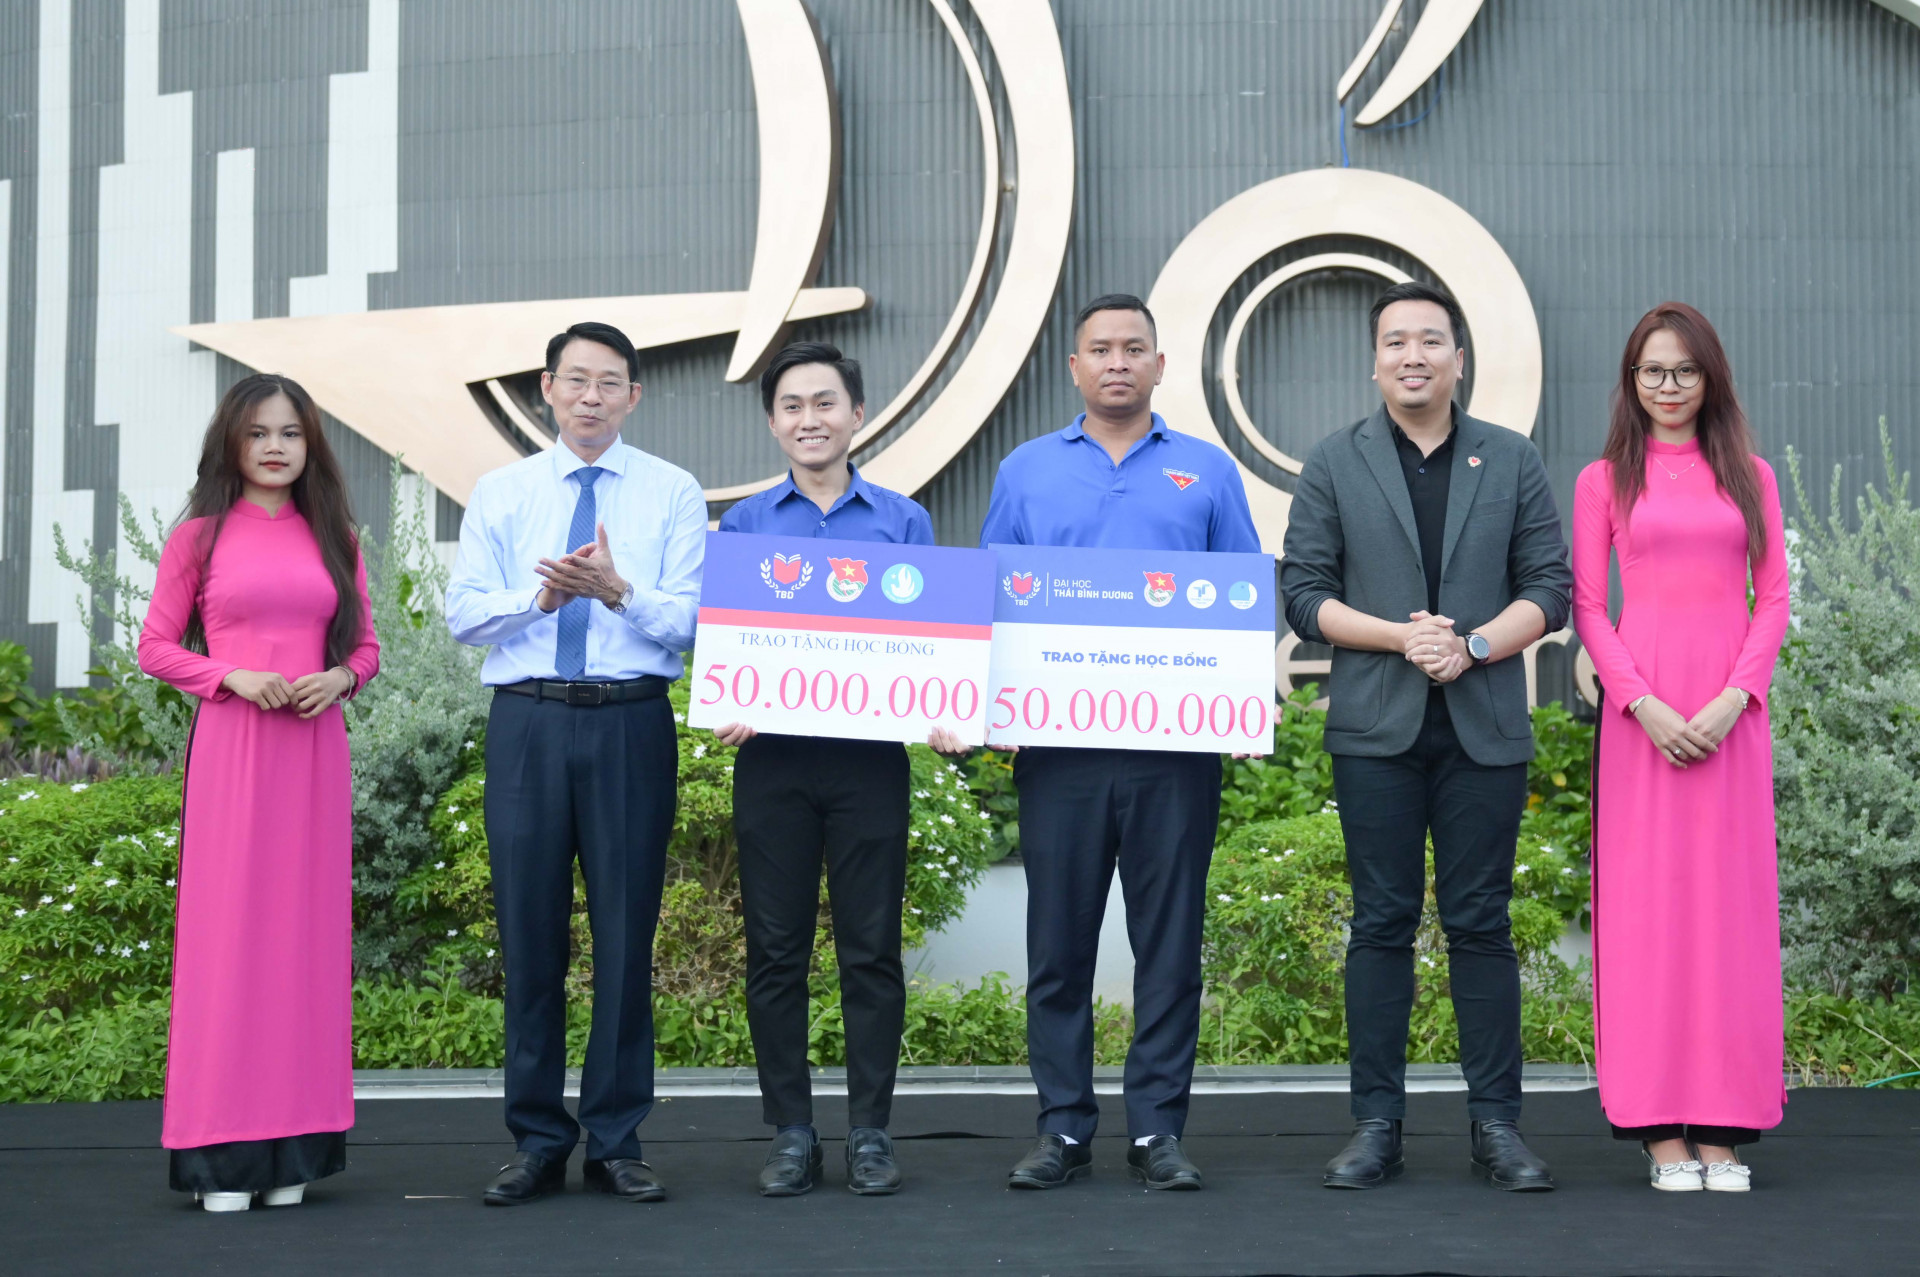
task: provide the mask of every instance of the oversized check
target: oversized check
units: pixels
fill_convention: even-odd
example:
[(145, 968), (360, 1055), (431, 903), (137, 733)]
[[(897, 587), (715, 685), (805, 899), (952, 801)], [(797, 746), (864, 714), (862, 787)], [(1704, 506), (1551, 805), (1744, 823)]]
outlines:
[(995, 744), (1074, 746), (1210, 752), (1271, 752), (1274, 696), (1274, 559), (1268, 555), (995, 545), (997, 559), (989, 738)]
[(945, 727), (969, 745), (984, 742), (995, 558), (987, 551), (885, 543), (711, 532), (707, 533), (688, 722), (699, 728), (740, 722), (769, 733), (923, 742), (933, 727)]

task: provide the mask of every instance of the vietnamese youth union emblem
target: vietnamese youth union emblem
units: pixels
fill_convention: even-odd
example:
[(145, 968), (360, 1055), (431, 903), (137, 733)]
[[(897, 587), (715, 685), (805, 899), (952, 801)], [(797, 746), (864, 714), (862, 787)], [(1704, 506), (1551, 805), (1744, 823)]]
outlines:
[(825, 589), (834, 601), (844, 603), (851, 602), (860, 596), (868, 582), (865, 560), (842, 559), (829, 557), (830, 573)]
[(1194, 473), (1167, 468), (1163, 468), (1163, 474), (1171, 480), (1179, 490), (1184, 491), (1198, 481), (1199, 476)]
[(813, 569), (811, 564), (805, 562), (801, 554), (784, 555), (775, 553), (768, 559), (763, 559), (759, 567), (762, 580), (779, 598), (790, 599), (810, 581)]
[(1025, 606), (1033, 602), (1037, 595), (1036, 582), (1036, 574), (1032, 572), (1012, 572), (1003, 578), (1002, 586), (1005, 593), (1017, 606)]
[(1148, 571), (1144, 573), (1146, 579), (1145, 598), (1154, 607), (1166, 607), (1172, 600), (1177, 592), (1174, 574)]
[(911, 564), (902, 563), (891, 566), (882, 574), (881, 589), (886, 598), (897, 604), (910, 603), (919, 597), (924, 587), (924, 580), (920, 571)]

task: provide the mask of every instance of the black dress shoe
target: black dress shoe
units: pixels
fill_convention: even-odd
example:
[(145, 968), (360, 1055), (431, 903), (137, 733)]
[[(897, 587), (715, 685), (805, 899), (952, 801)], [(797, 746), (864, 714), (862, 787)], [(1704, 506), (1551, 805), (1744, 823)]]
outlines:
[(898, 1191), (903, 1180), (894, 1159), (892, 1140), (883, 1129), (872, 1127), (856, 1127), (850, 1131), (846, 1142), (847, 1188), (854, 1193), (861, 1195), (889, 1195)]
[(778, 1197), (803, 1195), (814, 1188), (822, 1169), (822, 1152), (818, 1141), (806, 1130), (778, 1133), (758, 1179), (759, 1191), (763, 1196)]
[(566, 1159), (527, 1152), (516, 1152), (494, 1177), (485, 1190), (483, 1200), (488, 1206), (508, 1206), (530, 1203), (548, 1194), (565, 1190)]
[(666, 1190), (649, 1165), (638, 1158), (611, 1158), (602, 1160), (589, 1159), (584, 1162), (584, 1182), (587, 1187), (633, 1202), (656, 1202), (666, 1200)]
[(1486, 1178), (1494, 1188), (1509, 1191), (1551, 1191), (1556, 1187), (1544, 1161), (1526, 1146), (1513, 1120), (1489, 1119), (1471, 1123), (1471, 1162), (1474, 1172)]
[(1402, 1174), (1404, 1169), (1401, 1120), (1373, 1118), (1359, 1120), (1347, 1145), (1326, 1165), (1322, 1184), (1328, 1188), (1367, 1189), (1381, 1187)]
[(1009, 1174), (1008, 1188), (1036, 1190), (1059, 1187), (1075, 1179), (1091, 1175), (1091, 1150), (1086, 1143), (1069, 1144), (1058, 1134), (1046, 1134), (1038, 1137), (1032, 1149), (1015, 1166)]
[(1204, 1188), (1203, 1178), (1197, 1166), (1184, 1154), (1178, 1138), (1170, 1135), (1154, 1136), (1147, 1145), (1131, 1144), (1127, 1156), (1129, 1175), (1151, 1190), (1194, 1191)]

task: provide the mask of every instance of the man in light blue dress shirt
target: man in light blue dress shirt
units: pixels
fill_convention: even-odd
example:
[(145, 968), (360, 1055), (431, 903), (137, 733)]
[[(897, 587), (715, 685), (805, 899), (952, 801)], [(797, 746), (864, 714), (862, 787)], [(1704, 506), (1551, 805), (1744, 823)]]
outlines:
[[(506, 1120), (518, 1150), (485, 1191), (488, 1205), (522, 1204), (564, 1187), (567, 1158), (586, 1127), (586, 1185), (632, 1201), (660, 1201), (666, 1189), (642, 1159), (637, 1129), (652, 1107), (651, 958), (676, 799), (677, 747), (667, 692), (694, 637), (707, 518), (702, 490), (690, 474), (621, 441), (619, 427), (641, 398), (637, 355), (627, 336), (609, 325), (582, 322), (551, 340), (541, 384), (560, 438), (554, 448), (483, 476), (468, 502), (446, 608), (448, 628), (461, 643), (492, 646), (481, 676), (495, 690), (486, 739), (486, 814), (494, 896), (506, 973)], [(576, 1121), (562, 1102), (566, 1049), (565, 991), (575, 857), (584, 876), (594, 947), (594, 1004)]]

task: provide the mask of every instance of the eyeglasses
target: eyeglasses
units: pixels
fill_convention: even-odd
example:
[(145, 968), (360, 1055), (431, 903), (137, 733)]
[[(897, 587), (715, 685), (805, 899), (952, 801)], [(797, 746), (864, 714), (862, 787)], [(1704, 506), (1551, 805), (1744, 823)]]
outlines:
[(1670, 374), (1675, 384), (1679, 389), (1692, 389), (1700, 384), (1703, 370), (1697, 365), (1689, 363), (1670, 368), (1658, 364), (1647, 363), (1634, 366), (1639, 385), (1651, 390), (1659, 390), (1664, 384)]
[(590, 379), (576, 374), (553, 377), (552, 384), (570, 396), (577, 397), (585, 393), (590, 385), (597, 387), (604, 398), (624, 398), (634, 383), (623, 379), (611, 378)]

